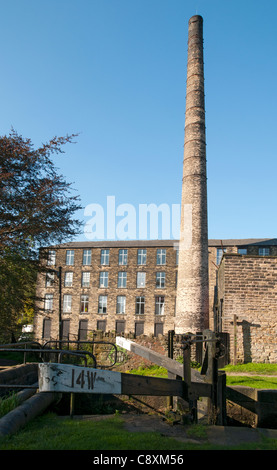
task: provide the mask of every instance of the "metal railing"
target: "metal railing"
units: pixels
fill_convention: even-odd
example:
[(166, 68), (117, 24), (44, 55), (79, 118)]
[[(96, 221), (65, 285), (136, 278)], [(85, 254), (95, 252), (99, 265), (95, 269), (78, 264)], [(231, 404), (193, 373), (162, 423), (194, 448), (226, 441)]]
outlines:
[(98, 353), (94, 351), (99, 345), (105, 346), (109, 346), (109, 349), (104, 350), (101, 346), (101, 352), (102, 354), (105, 350), (107, 354), (107, 359), (109, 360), (110, 364), (102, 364), (98, 358), (97, 359), (98, 368), (104, 368), (113, 367), (117, 362), (118, 354), (118, 350), (116, 344), (111, 342), (94, 340), (73, 340), (66, 339), (62, 340), (50, 340), (45, 343), (42, 347), (43, 349), (48, 348), (50, 344), (54, 344), (57, 349), (62, 349), (62, 345), (64, 344), (69, 346), (70, 344), (73, 345), (75, 344), (79, 346), (83, 344), (86, 345), (91, 346), (91, 351), (96, 357)]

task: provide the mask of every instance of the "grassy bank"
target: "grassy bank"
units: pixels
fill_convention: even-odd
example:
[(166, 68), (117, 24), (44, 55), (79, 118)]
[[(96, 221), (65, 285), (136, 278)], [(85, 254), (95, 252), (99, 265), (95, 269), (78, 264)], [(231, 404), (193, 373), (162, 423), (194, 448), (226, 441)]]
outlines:
[[(100, 450), (161, 450), (174, 451), (179, 450), (219, 450), (223, 449), (262, 450), (277, 450), (277, 441), (264, 438), (259, 443), (243, 444), (236, 447), (232, 446), (226, 447), (210, 444), (207, 439), (205, 428), (191, 425), (187, 431), (187, 437), (195, 442), (183, 442), (162, 435), (158, 432), (141, 432), (133, 433), (124, 429), (124, 422), (121, 415), (117, 414), (106, 417), (100, 421), (71, 419), (67, 417), (60, 417), (52, 412), (36, 418), (17, 434), (4, 438), (0, 442), (0, 450)], [(277, 366), (273, 364), (245, 364), (237, 366), (227, 366), (225, 370), (227, 375), (227, 385), (245, 385), (257, 388), (277, 388)], [(156, 365), (146, 369), (141, 368), (129, 372), (144, 375), (167, 377), (167, 371)]]
[[(277, 387), (277, 364), (256, 364), (251, 363), (247, 364), (241, 364), (236, 366), (230, 365), (220, 369), (226, 371), (226, 379), (227, 385), (233, 386), (237, 385), (248, 386), (253, 388), (276, 389)], [(134, 374), (158, 377), (167, 377), (167, 369), (154, 365), (147, 368), (140, 367), (136, 369), (129, 371), (130, 373)]]
[(184, 450), (226, 450), (230, 449), (253, 450), (277, 450), (277, 440), (264, 438), (258, 443), (243, 443), (238, 446), (219, 446), (208, 442), (203, 426), (196, 425), (189, 427), (187, 437), (195, 442), (182, 442), (170, 437), (164, 436), (157, 432), (138, 432), (134, 433), (124, 430), (122, 417), (115, 415), (100, 421), (71, 419), (69, 417), (63, 418), (59, 417), (52, 413), (49, 413), (37, 418), (27, 425), (23, 430), (12, 436), (4, 438), (0, 443), (0, 450), (99, 450), (103, 451), (108, 450), (126, 451), (131, 450), (171, 451)]

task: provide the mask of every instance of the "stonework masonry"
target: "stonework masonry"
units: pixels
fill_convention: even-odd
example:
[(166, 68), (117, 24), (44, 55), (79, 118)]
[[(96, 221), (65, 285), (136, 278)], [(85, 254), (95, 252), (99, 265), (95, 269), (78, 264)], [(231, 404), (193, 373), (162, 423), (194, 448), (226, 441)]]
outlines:
[[(277, 346), (276, 342), (277, 330), (277, 256), (267, 256), (228, 254), (224, 255), (218, 270), (218, 302), (222, 326), (222, 330), (229, 333), (231, 345), (230, 350), (231, 355), (230, 360), (234, 360), (234, 341), (236, 341), (236, 358), (239, 363), (250, 362), (277, 362)], [(276, 247), (271, 251), (276, 252)]]
[[(76, 339), (79, 334), (80, 325), (89, 331), (98, 330), (125, 332), (129, 331), (138, 334), (162, 334), (174, 328), (177, 266), (177, 252), (174, 241), (157, 242), (134, 242), (86, 243), (69, 244), (64, 247), (54, 247), (55, 255), (55, 268), (62, 266), (62, 304), (67, 295), (71, 296), (71, 305), (67, 313), (63, 307), (62, 317), (63, 325), (67, 325), (67, 334), (74, 335)], [(48, 336), (57, 337), (59, 300), (58, 281), (55, 275), (54, 285), (46, 288), (46, 275), (41, 275), (38, 280), (37, 289), (37, 295), (43, 299), (37, 305), (41, 312), (36, 316), (35, 329), (43, 337), (45, 314), (51, 323), (51, 333), (48, 328)], [(53, 295), (53, 305), (49, 311), (45, 310), (45, 299), (46, 295)], [(82, 287), (82, 273), (90, 273), (89, 287)], [(66, 265), (66, 254), (70, 251), (74, 252), (74, 264)], [(83, 264), (84, 250), (91, 250), (91, 257), (88, 265)], [(101, 254), (102, 250), (108, 250), (109, 258), (106, 264), (101, 264)], [(65, 286), (65, 279), (67, 273), (72, 273), (72, 284), (69, 288)], [(100, 287), (100, 278), (101, 272), (106, 279), (106, 287)], [(87, 305), (82, 313), (82, 297), (87, 295)], [(126, 264), (118, 264), (123, 260), (119, 259), (120, 254), (126, 254)], [(119, 287), (119, 277), (126, 279), (125, 287)], [(99, 301), (105, 299), (105, 308), (99, 308)], [(119, 312), (119, 303), (123, 306)]]
[[(61, 291), (63, 336), (70, 339), (86, 338), (89, 332), (102, 331), (128, 335), (138, 338), (142, 335), (154, 336), (167, 335), (168, 330), (175, 330), (176, 285), (178, 266), (178, 240), (153, 240), (147, 241), (90, 242), (75, 242), (48, 248), (55, 253), (54, 264), (47, 267), (56, 271), (61, 267), (62, 273)], [(276, 320), (277, 316), (276, 295), (276, 279), (277, 239), (244, 239), (242, 240), (209, 240), (209, 296), (210, 300), (209, 319), (209, 328), (214, 331), (230, 333), (230, 359), (233, 359), (234, 328), (233, 323), (234, 313), (238, 318), (237, 332), (238, 360), (242, 361), (252, 358), (259, 362), (276, 360)], [(56, 273), (53, 273), (53, 285), (46, 284), (46, 274), (40, 274), (37, 281), (38, 309), (34, 322), (35, 338), (40, 340), (58, 339), (59, 329), (59, 281)], [(126, 298), (125, 313), (117, 313), (117, 299), (120, 295)], [(105, 313), (99, 313), (99, 296), (107, 296), (107, 305)], [(109, 250), (109, 265), (101, 265), (101, 250)], [(127, 250), (127, 265), (119, 265), (119, 250)], [(126, 287), (118, 287), (118, 274), (123, 272), (127, 274)], [(70, 295), (72, 300), (69, 312), (63, 311), (64, 295)], [(108, 287), (99, 286), (101, 272), (108, 273)], [(137, 273), (145, 273), (145, 286), (137, 287)], [(82, 273), (90, 273), (89, 287), (82, 287)], [(90, 264), (83, 265), (84, 250), (91, 250)], [(74, 253), (73, 265), (66, 265), (66, 253), (69, 251)], [(144, 309), (137, 313), (136, 306), (137, 298), (144, 299)], [(66, 273), (72, 273), (72, 286), (65, 286)], [(164, 250), (165, 257), (158, 260), (164, 264), (157, 264), (157, 250)], [(81, 311), (81, 295), (87, 295), (87, 306)], [(157, 273), (164, 273), (164, 282), (157, 287)], [(156, 299), (163, 297), (164, 306), (157, 310)], [(138, 259), (139, 250), (144, 250), (145, 259)], [(50, 305), (46, 300), (50, 294)], [(184, 328), (182, 334), (190, 332)], [(142, 261), (147, 264), (137, 264)]]
[[(208, 251), (207, 204), (206, 153), (205, 118), (204, 74), (203, 51), (203, 18), (197, 15), (189, 19), (187, 74), (186, 111), (185, 122), (185, 133), (182, 193), (179, 259), (175, 329), (178, 334), (185, 329), (194, 333), (208, 327), (209, 304)], [(191, 221), (187, 216), (191, 209)]]

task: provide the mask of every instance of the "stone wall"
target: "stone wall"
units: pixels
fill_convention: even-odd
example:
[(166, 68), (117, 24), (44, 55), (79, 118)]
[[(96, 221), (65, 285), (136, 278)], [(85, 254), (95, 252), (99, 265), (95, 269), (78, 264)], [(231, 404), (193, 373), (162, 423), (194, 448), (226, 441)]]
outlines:
[[(276, 336), (277, 332), (277, 286), (276, 282), (277, 268), (277, 257), (273, 256), (260, 257), (260, 256), (225, 254), (218, 270), (218, 298), (222, 311), (222, 330), (230, 333), (230, 352), (231, 360), (234, 360), (234, 331), (236, 326), (236, 349), (238, 362), (277, 362)], [(234, 315), (236, 315), (236, 321), (234, 325)]]
[[(62, 266), (62, 297), (67, 294), (72, 294), (72, 307), (70, 313), (62, 312), (62, 320), (70, 320), (70, 336), (78, 337), (79, 325), (80, 320), (86, 320), (88, 332), (99, 329), (99, 321), (105, 322), (105, 331), (116, 330), (117, 322), (123, 322), (125, 332), (135, 333), (136, 325), (141, 322), (143, 326), (143, 333), (148, 335), (155, 333), (155, 325), (159, 324), (164, 333), (174, 328), (176, 289), (177, 263), (177, 253), (174, 242), (172, 240), (167, 246), (165, 242), (166, 256), (166, 265), (157, 265), (157, 250), (159, 245), (149, 246), (145, 243), (142, 247), (147, 249), (147, 265), (138, 265), (137, 260), (138, 246), (128, 246), (128, 262), (126, 266), (119, 265), (118, 258), (120, 246), (115, 248), (110, 248), (110, 256), (109, 265), (100, 265), (101, 247), (92, 247), (91, 265), (87, 266), (82, 265), (83, 249), (74, 247), (74, 266), (65, 266), (66, 248), (56, 249), (56, 262), (54, 268)], [(51, 319), (51, 338), (56, 339), (58, 335), (59, 307), (59, 293), (57, 277), (52, 287), (46, 287), (45, 280), (45, 275), (40, 275), (37, 284), (37, 295), (43, 299), (47, 293), (53, 294), (53, 307), (51, 312), (43, 312), (44, 305), (43, 300), (37, 305), (41, 312), (36, 316), (34, 328), (36, 338), (40, 341), (43, 335), (43, 321), (46, 317)], [(155, 312), (155, 296), (163, 296), (165, 300), (164, 314), (158, 316)], [(123, 315), (116, 313), (117, 296), (126, 296), (126, 311)], [(98, 313), (98, 300), (100, 295), (106, 295), (108, 299), (107, 310), (105, 314)], [(136, 315), (135, 311), (136, 299), (142, 295), (145, 299), (145, 309), (144, 314)], [(165, 272), (165, 288), (156, 288), (156, 272)], [(127, 283), (126, 288), (118, 288), (118, 272), (127, 272)], [(90, 272), (90, 288), (81, 288), (81, 280), (82, 272)], [(99, 287), (99, 278), (100, 272), (108, 272), (108, 288)], [(145, 287), (137, 288), (137, 272), (143, 272), (147, 275)], [(89, 295), (88, 312), (81, 313), (81, 294)], [(64, 277), (66, 272), (73, 272), (73, 287), (64, 287)]]

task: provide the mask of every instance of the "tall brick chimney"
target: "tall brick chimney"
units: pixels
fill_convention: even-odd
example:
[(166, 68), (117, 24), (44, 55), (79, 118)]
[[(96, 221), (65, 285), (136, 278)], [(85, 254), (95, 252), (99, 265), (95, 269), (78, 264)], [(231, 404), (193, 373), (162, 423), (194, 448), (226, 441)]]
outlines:
[(208, 271), (208, 244), (206, 156), (205, 107), (204, 84), (203, 45), (203, 18), (197, 15), (190, 18), (189, 22), (186, 105), (184, 150), (181, 215), (177, 292), (176, 307), (175, 330), (176, 334), (199, 332), (208, 327), (209, 304)]

